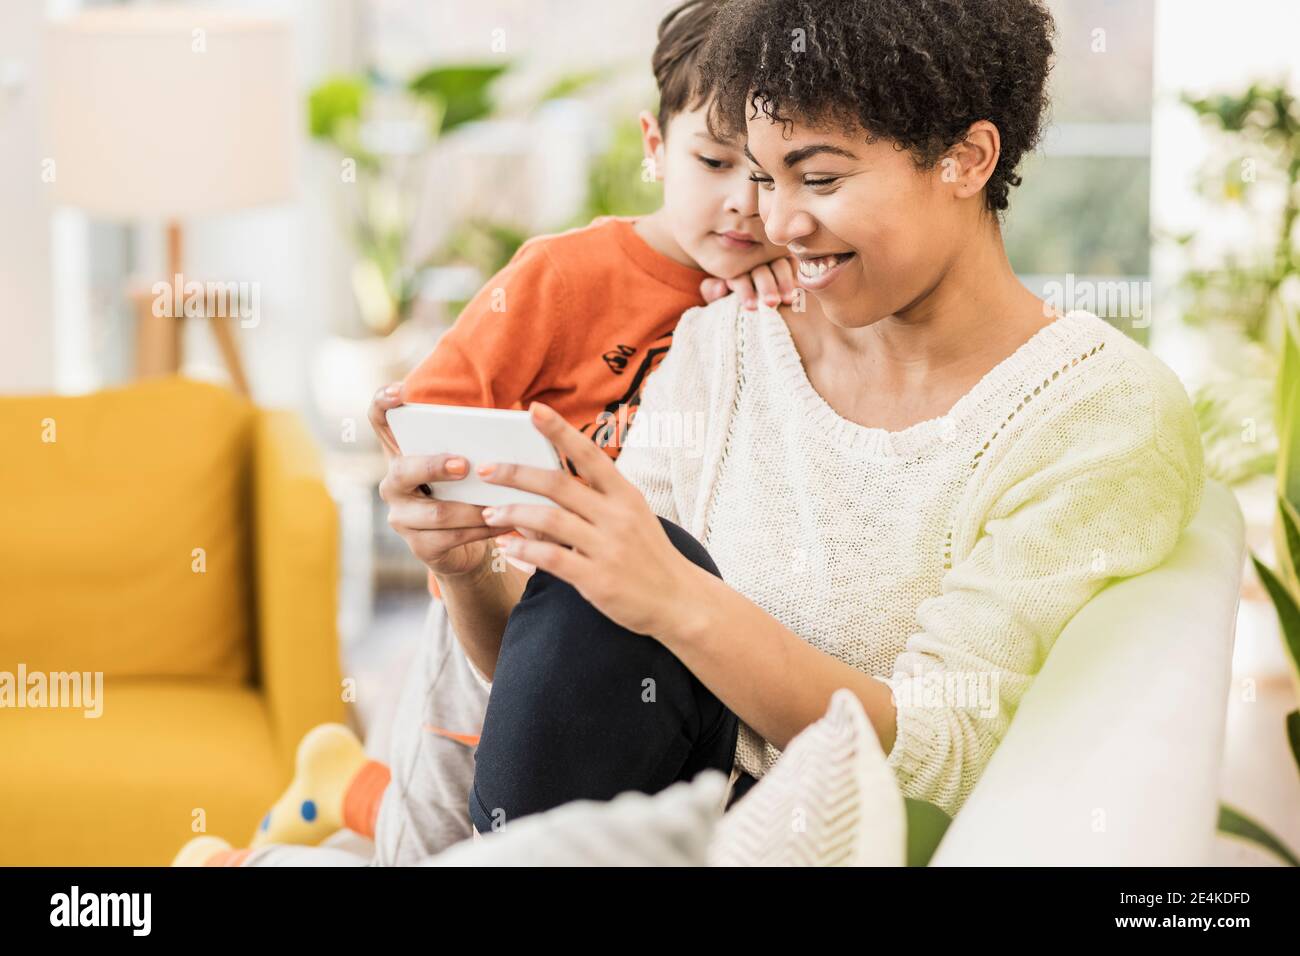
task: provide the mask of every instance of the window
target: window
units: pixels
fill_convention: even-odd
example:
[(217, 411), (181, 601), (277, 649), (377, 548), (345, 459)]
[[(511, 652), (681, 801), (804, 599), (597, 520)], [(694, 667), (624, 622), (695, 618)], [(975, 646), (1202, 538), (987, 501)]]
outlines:
[(1050, 4), (1057, 22), (1056, 65), (1049, 81), (1052, 100), (1049, 123), (1037, 154), (1025, 158), (1020, 169), (1024, 184), (1013, 191), (1004, 234), (1011, 263), (1028, 287), (1058, 307), (1090, 309), (1145, 343), (1150, 319), (1150, 174), (1155, 0), (1054, 0)]

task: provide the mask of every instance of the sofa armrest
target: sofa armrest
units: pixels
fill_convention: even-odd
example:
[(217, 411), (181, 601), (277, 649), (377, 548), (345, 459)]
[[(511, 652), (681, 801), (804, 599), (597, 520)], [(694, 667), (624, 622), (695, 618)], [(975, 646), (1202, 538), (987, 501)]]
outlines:
[(288, 411), (259, 411), (255, 433), (253, 461), (253, 501), (256, 580), (255, 601), (259, 681), (263, 692), (281, 765), (290, 773), (298, 743), (305, 732), (323, 722), (344, 722), (337, 625), (338, 556), (339, 542), (337, 511), (323, 481), (319, 451), (301, 419)]
[(1243, 516), (1232, 492), (1216, 481), (1207, 481), (1201, 508), (1166, 561), (1151, 571), (1111, 584), (1084, 606), (1062, 631), (972, 794), (947, 830), (931, 865), (1179, 866), (1208, 864), (1216, 829), (1219, 779), (1231, 674), (1231, 659), (1245, 549)]

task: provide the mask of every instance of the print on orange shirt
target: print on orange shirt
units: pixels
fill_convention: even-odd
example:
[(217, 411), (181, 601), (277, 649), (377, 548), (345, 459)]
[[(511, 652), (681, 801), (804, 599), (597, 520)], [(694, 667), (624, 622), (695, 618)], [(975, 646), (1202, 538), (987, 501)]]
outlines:
[[(641, 400), (641, 390), (646, 379), (660, 364), (671, 346), (673, 332), (669, 331), (655, 340), (637, 361), (623, 393), (605, 405), (594, 420), (581, 426), (579, 430), (590, 438), (614, 460), (618, 457)], [(633, 347), (621, 345), (617, 349), (605, 353), (603, 358), (615, 374), (624, 375), (637, 350)], [(567, 458), (565, 464), (572, 474), (577, 473)], [(621, 362), (610, 358), (614, 354)]]

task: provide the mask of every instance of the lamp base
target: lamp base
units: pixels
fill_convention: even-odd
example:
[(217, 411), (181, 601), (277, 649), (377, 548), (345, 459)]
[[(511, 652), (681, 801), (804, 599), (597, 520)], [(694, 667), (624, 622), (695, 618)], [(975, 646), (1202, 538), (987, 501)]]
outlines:
[[(158, 297), (153, 290), (156, 286), (137, 283), (132, 285), (131, 296), (137, 317), (136, 374), (137, 379), (179, 374), (182, 359), (181, 324), (185, 316), (177, 305), (184, 301), (183, 289), (170, 287), (164, 308), (156, 308)], [(230, 323), (230, 317), (200, 316), (208, 322), (234, 389), (245, 397), (250, 395), (249, 385)], [(183, 281), (181, 266), (183, 239), (180, 223), (169, 222), (166, 229), (168, 270), (169, 281), (178, 285)]]

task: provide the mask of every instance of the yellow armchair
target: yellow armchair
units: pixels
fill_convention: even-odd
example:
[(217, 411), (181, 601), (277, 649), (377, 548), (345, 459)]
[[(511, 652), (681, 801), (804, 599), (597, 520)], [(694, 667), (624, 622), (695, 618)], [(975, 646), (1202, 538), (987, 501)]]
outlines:
[(337, 515), (321, 479), (318, 454), (301, 421), (290, 413), (262, 410), (224, 389), (172, 377), (81, 397), (0, 398), (0, 774), (0, 865), (164, 865), (200, 828), (242, 844), (290, 778), (296, 743), (316, 723), (344, 720), (336, 631)]

